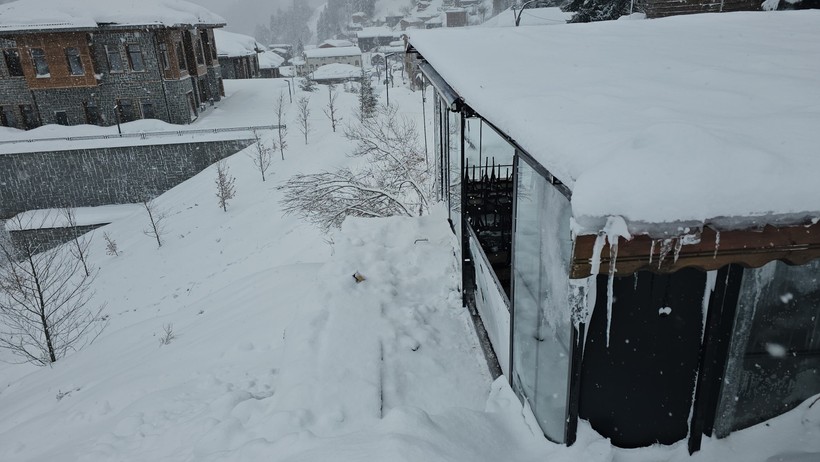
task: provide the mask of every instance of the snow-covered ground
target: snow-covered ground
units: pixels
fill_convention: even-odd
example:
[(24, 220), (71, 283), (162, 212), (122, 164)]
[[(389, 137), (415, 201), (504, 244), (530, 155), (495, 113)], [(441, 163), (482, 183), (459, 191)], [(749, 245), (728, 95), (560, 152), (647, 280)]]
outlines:
[[(0, 461), (500, 461), (634, 462), (688, 460), (685, 445), (619, 451), (581, 422), (578, 442), (570, 449), (547, 442), (502, 378), (492, 383), (465, 310), (460, 306), (453, 237), (440, 207), (427, 217), (348, 221), (339, 232), (329, 236), (280, 212), (278, 185), (296, 172), (313, 172), (351, 164), (350, 143), (339, 133), (333, 133), (322, 109), (328, 94), (324, 86), (311, 95), (312, 129), (307, 146), (295, 123), (295, 106), (289, 113), (288, 147), (284, 161), (277, 156), (265, 183), (245, 151), (228, 158), (229, 171), (236, 177), (236, 196), (225, 213), (216, 204), (213, 166), (156, 199), (157, 206), (169, 214), (163, 247), (141, 232), (149, 224), (143, 211), (134, 212), (93, 233), (91, 261), (99, 268), (94, 303), (105, 303), (110, 325), (93, 344), (45, 368), (0, 363)], [(692, 461), (820, 461), (820, 405), (804, 405), (784, 416), (721, 441), (708, 440)], [(229, 96), (219, 108), (227, 119), (252, 118), (256, 124), (271, 123), (272, 110), (244, 109), (270, 106), (282, 87), (269, 80), (225, 81)], [(393, 88), (390, 99), (408, 115), (421, 120), (421, 97), (402, 88)], [(352, 121), (356, 95), (340, 92), (339, 101), (346, 121)], [(120, 256), (106, 255), (103, 231), (117, 241)], [(175, 334), (169, 344), (159, 344), (166, 328)], [(361, 272), (367, 280), (357, 284), (352, 275)]]

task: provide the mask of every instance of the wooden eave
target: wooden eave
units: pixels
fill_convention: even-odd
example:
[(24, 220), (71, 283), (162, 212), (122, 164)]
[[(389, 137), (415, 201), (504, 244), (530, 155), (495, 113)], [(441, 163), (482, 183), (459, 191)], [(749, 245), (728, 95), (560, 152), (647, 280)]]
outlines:
[[(644, 270), (659, 273), (670, 273), (686, 267), (695, 267), (705, 271), (718, 269), (728, 264), (738, 264), (745, 267), (756, 268), (776, 259), (794, 265), (801, 265), (820, 257), (820, 223), (802, 226), (778, 227), (768, 225), (758, 230), (717, 231), (705, 226), (701, 232), (672, 238), (654, 239), (647, 235), (636, 236), (629, 240), (619, 238), (615, 260), (615, 273), (621, 276)], [(598, 235), (583, 235), (576, 238), (570, 273), (570, 278), (584, 278), (591, 275), (593, 250)], [(602, 248), (598, 274), (608, 274), (611, 262), (610, 246), (607, 242)]]

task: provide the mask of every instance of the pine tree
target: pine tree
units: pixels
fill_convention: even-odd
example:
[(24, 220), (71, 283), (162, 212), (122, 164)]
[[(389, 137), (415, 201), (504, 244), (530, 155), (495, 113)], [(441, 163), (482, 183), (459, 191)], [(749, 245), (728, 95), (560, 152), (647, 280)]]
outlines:
[(362, 68), (361, 77), (361, 82), (359, 96), (359, 119), (362, 120), (372, 117), (376, 110), (378, 102), (376, 97), (374, 91), (369, 75)]

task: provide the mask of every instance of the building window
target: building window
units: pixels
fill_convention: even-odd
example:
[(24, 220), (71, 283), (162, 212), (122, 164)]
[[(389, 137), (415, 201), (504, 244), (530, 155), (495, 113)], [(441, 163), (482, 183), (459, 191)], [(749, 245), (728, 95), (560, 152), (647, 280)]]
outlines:
[(133, 106), (132, 101), (127, 99), (117, 100), (117, 109), (120, 121), (122, 123), (133, 121), (137, 119)]
[(155, 119), (156, 117), (154, 113), (153, 104), (149, 101), (145, 102), (142, 102), (141, 105), (142, 117), (145, 119)]
[(87, 124), (92, 125), (99, 125), (101, 124), (99, 108), (94, 102), (83, 102), (86, 121)]
[(170, 68), (170, 61), (167, 46), (165, 43), (160, 43), (159, 46), (161, 64), (163, 69), (168, 71)]
[(5, 60), (10, 76), (17, 77), (24, 75), (23, 70), (21, 63), (19, 51), (15, 48), (12, 48), (4, 50), (4, 54)]
[(26, 130), (32, 129), (37, 127), (40, 125), (39, 120), (32, 106), (27, 104), (28, 105), (20, 105), (20, 111), (22, 116), (23, 122), (23, 128)]
[(817, 314), (820, 303), (820, 259), (800, 266), (794, 266), (778, 261), (773, 261), (759, 268), (744, 269), (738, 299), (734, 325), (715, 426), (717, 437), (723, 437), (736, 430), (744, 429), (793, 409), (820, 389), (820, 318)]
[(50, 77), (50, 73), (48, 64), (46, 59), (45, 50), (38, 48), (31, 48), (31, 55), (34, 62), (36, 75), (38, 77)]
[(187, 70), (187, 61), (185, 56), (184, 49), (182, 42), (176, 42), (176, 51), (179, 69), (182, 70)]
[(16, 128), (18, 127), (16, 117), (12, 107), (5, 106), (0, 108), (0, 125), (7, 127)]
[(65, 49), (66, 57), (70, 74), (76, 76), (80, 75), (84, 75), (84, 71), (79, 49), (71, 47)]
[(131, 70), (137, 72), (141, 72), (145, 70), (144, 62), (140, 46), (135, 44), (131, 44), (126, 46), (129, 65)]
[(196, 49), (197, 49), (196, 56), (196, 60), (198, 65), (200, 65), (204, 64), (204, 51), (203, 47), (202, 40), (197, 40), (197, 44)]
[(123, 65), (118, 46), (112, 46), (106, 45), (105, 48), (108, 64), (110, 72), (123, 72)]
[(55, 123), (59, 125), (65, 125), (63, 126), (69, 125), (68, 123), (68, 119), (66, 111), (56, 111), (54, 112), (55, 118)]

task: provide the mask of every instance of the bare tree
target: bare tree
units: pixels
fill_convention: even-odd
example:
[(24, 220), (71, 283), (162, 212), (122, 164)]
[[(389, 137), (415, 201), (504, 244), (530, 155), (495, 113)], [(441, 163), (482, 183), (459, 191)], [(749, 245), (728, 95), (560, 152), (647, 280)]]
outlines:
[(142, 203), (148, 215), (151, 226), (143, 230), (144, 234), (155, 238), (159, 247), (162, 247), (162, 237), (165, 232), (165, 221), (167, 217), (167, 212), (160, 210), (152, 199), (143, 199)]
[(275, 104), (275, 111), (278, 128), (277, 130), (278, 134), (278, 143), (281, 156), (281, 159), (284, 160), (284, 150), (288, 147), (285, 138), (287, 134), (287, 128), (285, 123), (285, 106), (284, 93), (280, 91), (279, 97)]
[[(91, 240), (85, 235), (75, 235), (68, 243), (71, 254), (80, 261), (86, 276), (90, 276), (90, 272), (88, 266), (88, 253)], [(77, 226), (76, 213), (73, 208), (66, 208), (61, 211), (68, 227), (75, 229)]]
[(333, 132), (336, 132), (337, 123), (341, 121), (341, 118), (338, 113), (339, 109), (336, 104), (336, 100), (338, 96), (338, 94), (335, 89), (335, 85), (331, 84), (328, 87), (328, 104), (323, 110), (326, 116), (330, 119), (332, 127)]
[(251, 158), (256, 168), (260, 171), (263, 182), (266, 181), (266, 172), (269, 168), (271, 164), (271, 152), (276, 149), (275, 141), (272, 141), (273, 146), (270, 148), (266, 147), (255, 129), (253, 132), (255, 140), (254, 149), (249, 155)]
[(297, 119), (299, 123), (299, 128), (300, 132), (304, 135), (305, 140), (305, 144), (308, 144), (308, 136), (311, 130), (310, 123), (310, 119), (309, 97), (302, 97), (297, 100)]
[(285, 192), (282, 202), (285, 213), (297, 215), (327, 230), (332, 227), (339, 227), (346, 216), (379, 217), (395, 215), (414, 216), (426, 213), (431, 192), (429, 177), (418, 133), (413, 123), (406, 118), (397, 116), (397, 106), (379, 106), (375, 115), (347, 128), (345, 134), (348, 139), (356, 142), (356, 149), (349, 155), (364, 158), (359, 169), (343, 169), (333, 172), (295, 175), (281, 187)]
[(106, 255), (119, 256), (118, 247), (116, 243), (110, 235), (106, 232), (104, 232), (103, 237), (106, 243)]
[[(21, 362), (29, 362), (40, 365), (50, 364), (65, 356), (69, 351), (79, 349), (96, 338), (105, 326), (105, 318), (100, 316), (103, 307), (88, 307), (93, 292), (90, 288), (95, 274), (88, 275), (83, 271), (81, 262), (73, 256), (66, 245), (40, 253), (42, 246), (34, 239), (22, 237), (15, 239), (13, 245), (8, 241), (0, 242), (0, 259), (4, 260), (0, 267), (0, 348), (4, 348), (19, 358)], [(18, 217), (11, 220), (23, 220)], [(14, 225), (25, 225), (21, 222)]]
[(227, 204), (230, 199), (234, 198), (235, 194), (235, 178), (230, 174), (228, 164), (224, 159), (217, 162), (217, 177), (215, 181), (217, 188), (217, 195), (219, 205), (226, 213), (227, 209)]

